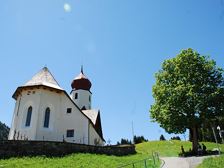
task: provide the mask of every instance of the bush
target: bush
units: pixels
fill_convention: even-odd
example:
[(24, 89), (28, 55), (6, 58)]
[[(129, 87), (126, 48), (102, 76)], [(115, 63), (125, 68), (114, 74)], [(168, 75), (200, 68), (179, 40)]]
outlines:
[(182, 139), (178, 136), (173, 136), (175, 137), (171, 137), (171, 140), (180, 140)]
[(164, 136), (165, 135), (161, 135), (160, 137), (160, 141), (165, 141), (166, 140)]
[(143, 142), (147, 142), (148, 140), (143, 137), (145, 136), (136, 136), (135, 134), (134, 138), (133, 142), (134, 140), (134, 144), (138, 144)]
[(126, 139), (122, 138), (120, 142), (117, 142), (117, 145), (132, 144), (131, 140)]

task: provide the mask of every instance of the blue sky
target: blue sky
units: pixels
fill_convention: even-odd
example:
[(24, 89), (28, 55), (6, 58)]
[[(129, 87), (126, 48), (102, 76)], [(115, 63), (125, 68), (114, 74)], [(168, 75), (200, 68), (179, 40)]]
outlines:
[[(157, 140), (162, 133), (167, 139), (174, 135), (166, 134), (158, 124), (150, 122), (149, 113), (150, 105), (153, 104), (152, 87), (155, 82), (154, 75), (161, 67), (162, 62), (177, 55), (182, 49), (193, 48), (203, 55), (207, 55), (217, 61), (218, 66), (223, 67), (224, 39), (224, 0), (107, 0), (56, 0), (1, 0), (0, 5), (0, 72), (1, 76), (0, 91), (0, 120), (10, 126), (15, 103), (11, 97), (18, 86), (22, 85), (27, 81), (44, 66), (48, 67), (58, 82), (67, 92), (71, 91), (71, 81), (80, 71), (80, 66), (84, 64), (84, 72), (92, 82), (93, 107), (100, 108), (104, 136), (106, 141), (110, 139), (112, 144), (123, 138), (132, 139), (132, 120), (134, 127), (134, 134), (143, 135), (150, 140)], [(64, 10), (64, 3), (70, 4), (70, 10)]]

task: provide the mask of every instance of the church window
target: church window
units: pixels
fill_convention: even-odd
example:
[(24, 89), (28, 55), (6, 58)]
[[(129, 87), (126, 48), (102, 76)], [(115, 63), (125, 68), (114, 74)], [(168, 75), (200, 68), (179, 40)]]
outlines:
[(91, 96), (89, 96), (89, 102), (91, 102)]
[(86, 107), (84, 106), (80, 109), (82, 110), (86, 110)]
[(67, 113), (71, 113), (72, 112), (72, 108), (67, 108)]
[(46, 108), (45, 112), (44, 125), (45, 128), (48, 128), (49, 126), (50, 112), (50, 108), (48, 108), (50, 107)]
[(78, 99), (78, 93), (75, 93), (75, 99)]
[(66, 136), (69, 137), (74, 137), (74, 129), (70, 129), (72, 130), (67, 130), (67, 132)]
[(31, 105), (28, 109), (27, 113), (25, 126), (28, 127), (30, 126), (32, 113), (32, 109)]

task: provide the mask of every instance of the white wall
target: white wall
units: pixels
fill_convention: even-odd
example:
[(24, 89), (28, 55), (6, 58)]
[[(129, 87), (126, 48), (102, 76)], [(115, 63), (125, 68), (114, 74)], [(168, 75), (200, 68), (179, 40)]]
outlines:
[(89, 133), (90, 137), (89, 141), (89, 145), (96, 145), (95, 143), (96, 140), (98, 143), (97, 145), (101, 146), (105, 145), (104, 144), (103, 140), (102, 140), (98, 134), (95, 129), (94, 129), (92, 124), (89, 124)]
[[(35, 89), (31, 91), (31, 93), (27, 96), (28, 91), (22, 91), (22, 96), (17, 98), (17, 102), (16, 103), (13, 117), (12, 126), (10, 130), (9, 139), (13, 139), (14, 131), (15, 129), (20, 132), (20, 135), (25, 135), (28, 139), (33, 140), (41, 140), (58, 141), (62, 141), (64, 135), (64, 140), (71, 142), (82, 143), (88, 144), (88, 119), (82, 114), (65, 93), (58, 93), (45, 89)], [(45, 111), (48, 106), (50, 109), (50, 113), (49, 128), (44, 128), (44, 119)], [(25, 124), (27, 113), (29, 106), (32, 106), (33, 112), (32, 110), (31, 122), (30, 126), (26, 128)], [(74, 137), (70, 138), (66, 138), (66, 133), (68, 129), (74, 129)], [(72, 112), (67, 114), (67, 108), (72, 108)], [(19, 102), (20, 100), (20, 106), (17, 117), (17, 111)], [(34, 95), (33, 91), (35, 91)]]
[[(18, 139), (21, 139), (21, 135), (23, 136), (22, 138), (23, 140), (24, 136), (28, 137), (28, 139), (32, 140), (36, 139), (36, 126), (38, 117), (38, 113), (40, 100), (40, 90), (25, 91), (25, 90), (20, 94), (22, 95), (18, 96), (14, 111), (13, 117), (12, 126), (10, 130), (9, 139), (13, 139), (14, 131), (16, 130), (17, 133), (19, 132), (19, 135), (20, 135)], [(28, 109), (31, 105), (32, 107), (32, 114), (31, 119), (30, 126), (25, 126), (25, 125), (27, 114)], [(16, 134), (16, 140), (18, 136), (18, 134)], [(20, 104), (19, 102), (20, 100)]]
[[(16, 102), (12, 121), (12, 125), (10, 130), (9, 139), (13, 139), (14, 131), (15, 129), (20, 132), (20, 135), (26, 136), (30, 140), (39, 140), (58, 141), (62, 141), (64, 136), (64, 140), (68, 142), (81, 143), (94, 145), (94, 139), (100, 139), (100, 144), (104, 144), (101, 139), (93, 127), (89, 122), (88, 118), (76, 107), (70, 97), (63, 92), (57, 93), (53, 90), (51, 91), (47, 89), (41, 89), (27, 90), (23, 90), (20, 97), (19, 95)], [(48, 106), (50, 109), (50, 114), (49, 127), (44, 129), (44, 119), (45, 111)], [(28, 127), (25, 126), (26, 119), (29, 106), (32, 106), (32, 113), (30, 126)], [(79, 96), (81, 102), (83, 102), (84, 97), (91, 95), (91, 93), (87, 91), (80, 90), (80, 94), (85, 95), (82, 97)], [(74, 129), (74, 137), (66, 137), (66, 133), (68, 129)], [(67, 114), (67, 108), (72, 108), (72, 112)], [(20, 106), (18, 105), (20, 100)], [(21, 138), (24, 139), (24, 137)]]

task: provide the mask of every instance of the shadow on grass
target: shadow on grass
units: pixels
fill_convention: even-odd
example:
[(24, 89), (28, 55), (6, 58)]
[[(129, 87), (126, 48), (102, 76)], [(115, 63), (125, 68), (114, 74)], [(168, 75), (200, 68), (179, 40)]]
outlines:
[[(219, 151), (218, 150), (212, 151), (213, 150), (208, 150), (204, 152), (203, 151), (195, 153), (196, 152), (190, 151), (182, 153), (179, 153), (179, 157), (185, 157), (198, 156), (198, 157), (201, 156), (218, 155), (219, 155)], [(220, 154), (223, 154), (221, 151)]]

